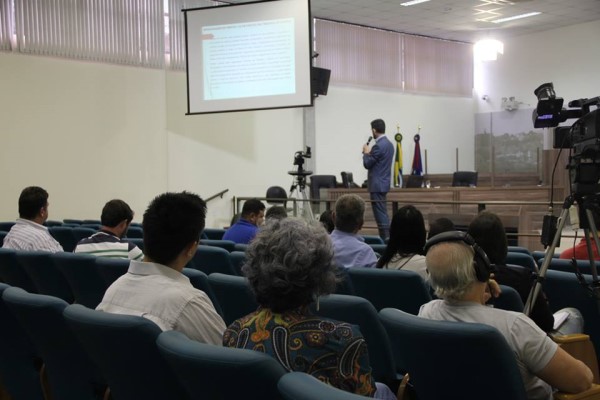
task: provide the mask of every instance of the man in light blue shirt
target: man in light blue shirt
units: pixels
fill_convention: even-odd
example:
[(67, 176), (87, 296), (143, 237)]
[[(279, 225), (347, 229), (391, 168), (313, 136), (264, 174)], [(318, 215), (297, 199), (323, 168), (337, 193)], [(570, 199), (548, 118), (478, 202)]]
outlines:
[(365, 203), (359, 196), (352, 194), (347, 194), (342, 196), (337, 200), (333, 216), (335, 224), (335, 228), (331, 234), (331, 238), (334, 250), (334, 263), (339, 267), (347, 268), (356, 267), (375, 267), (377, 260), (374, 250), (369, 245), (365, 243), (363, 237), (357, 234), (363, 226), (364, 219)]

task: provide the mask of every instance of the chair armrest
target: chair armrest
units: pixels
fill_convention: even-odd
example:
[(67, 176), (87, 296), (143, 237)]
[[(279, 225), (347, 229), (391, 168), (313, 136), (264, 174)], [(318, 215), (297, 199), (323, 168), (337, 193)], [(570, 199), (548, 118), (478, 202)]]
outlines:
[(582, 334), (569, 334), (571, 335), (556, 336), (551, 338), (568, 353), (575, 358), (585, 363), (592, 372), (594, 377), (593, 382), (600, 385), (600, 374), (594, 346), (588, 335)]
[(576, 394), (567, 393), (561, 392), (556, 392), (554, 395), (554, 400), (600, 400), (600, 385), (593, 384), (591, 388), (586, 391)]

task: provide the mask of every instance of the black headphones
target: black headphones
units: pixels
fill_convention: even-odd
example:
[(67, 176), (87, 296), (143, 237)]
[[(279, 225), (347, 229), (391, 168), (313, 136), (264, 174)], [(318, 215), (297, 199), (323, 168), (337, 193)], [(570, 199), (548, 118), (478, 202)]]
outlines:
[(484, 251), (475, 241), (470, 235), (464, 232), (456, 231), (451, 231), (445, 232), (436, 235), (427, 241), (424, 248), (425, 255), (431, 247), (442, 242), (451, 242), (460, 241), (471, 247), (474, 251), (474, 256), (473, 263), (477, 279), (481, 282), (487, 282), (493, 269), (493, 267)]

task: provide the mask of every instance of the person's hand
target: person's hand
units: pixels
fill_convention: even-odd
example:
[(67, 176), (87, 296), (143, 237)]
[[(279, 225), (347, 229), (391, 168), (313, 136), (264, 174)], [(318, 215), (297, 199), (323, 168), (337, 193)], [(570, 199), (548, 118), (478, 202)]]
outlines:
[(499, 297), (501, 293), (501, 289), (498, 283), (494, 280), (492, 275), (492, 278), (488, 280), (486, 287), (486, 289), (484, 295), (484, 304), (488, 302), (493, 296), (493, 298), (497, 298)]
[(363, 154), (368, 154), (370, 153), (370, 149), (368, 145), (364, 144), (366, 145), (363, 145)]

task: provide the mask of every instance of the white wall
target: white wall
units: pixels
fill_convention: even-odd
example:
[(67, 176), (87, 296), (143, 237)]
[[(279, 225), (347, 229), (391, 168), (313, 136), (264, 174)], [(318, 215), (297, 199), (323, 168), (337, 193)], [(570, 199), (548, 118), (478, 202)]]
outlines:
[[(515, 96), (517, 100), (524, 102), (521, 108), (535, 108), (537, 100), (533, 92), (541, 83), (553, 82), (557, 96), (565, 98), (565, 107), (569, 101), (583, 97), (590, 98), (600, 95), (600, 46), (597, 42), (600, 32), (600, 20), (593, 22), (571, 26), (504, 40), (504, 54), (499, 56), (497, 61), (491, 61), (475, 64), (475, 96), (478, 112), (501, 111), (501, 98)], [(486, 93), (490, 98), (489, 102), (482, 101), (481, 98)]]
[[(230, 189), (226, 195), (209, 203), (208, 227), (226, 226), (231, 216), (232, 196), (263, 196), (268, 186), (279, 185), (289, 190), (294, 152), (303, 149), (304, 114), (302, 109), (290, 109), (192, 116), (185, 116), (186, 104), (185, 75), (181, 73), (5, 53), (0, 53), (0, 171), (2, 178), (0, 197), (0, 220), (13, 220), (17, 215), (17, 199), (22, 187), (39, 184), (50, 192), (50, 218), (98, 218), (102, 206), (109, 198), (122, 197), (135, 209), (138, 222), (152, 196), (167, 190), (191, 190), (206, 197), (224, 189)], [(429, 173), (451, 172), (455, 169), (454, 148), (460, 147), (460, 169), (473, 168), (473, 113), (499, 110), (500, 97), (515, 96), (520, 100), (535, 105), (534, 88), (545, 81), (553, 81), (558, 94), (567, 100), (600, 95), (597, 66), (600, 62), (600, 46), (593, 45), (600, 32), (600, 21), (507, 40), (504, 55), (497, 61), (476, 69), (478, 85), (473, 99), (395, 94), (387, 91), (359, 89), (332, 85), (327, 96), (315, 100), (315, 173), (339, 175), (342, 170), (352, 171), (359, 183), (367, 177), (361, 163), (361, 147), (370, 133), (369, 121), (381, 117), (388, 123), (388, 135), (392, 141), (398, 123), (404, 136), (403, 146), (405, 172), (411, 168), (413, 151), (412, 137), (418, 126), (422, 126), (421, 148), (429, 150)], [(491, 97), (490, 104), (479, 100), (484, 93)]]

